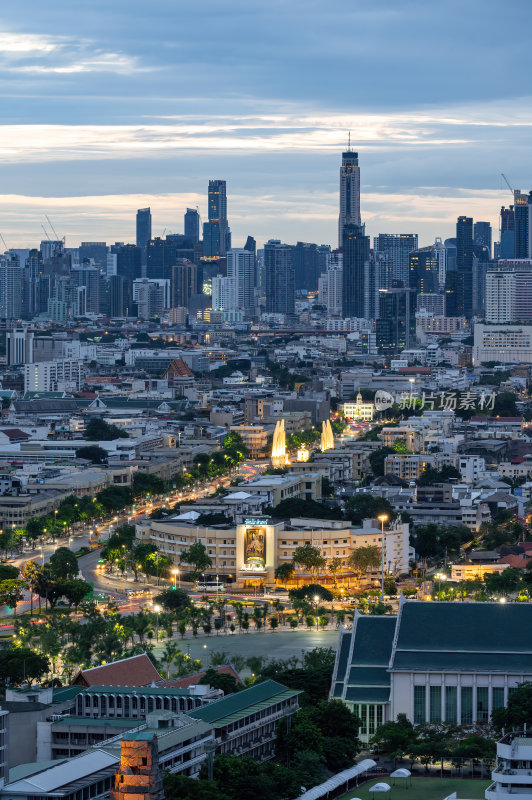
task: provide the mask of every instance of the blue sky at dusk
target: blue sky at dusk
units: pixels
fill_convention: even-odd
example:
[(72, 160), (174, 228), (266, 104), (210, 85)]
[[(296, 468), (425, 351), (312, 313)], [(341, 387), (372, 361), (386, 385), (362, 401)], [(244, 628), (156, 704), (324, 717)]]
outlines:
[(459, 213), (490, 220), (497, 228), (499, 207), (512, 201), (499, 173), (524, 190), (532, 189), (532, 85), (528, 77), (532, 7), (530, 0), (440, 0), (433, 2), (414, 0), (344, 0), (253, 3), (245, 1), (94, 0), (86, 4), (54, 0), (2, 0), (0, 7), (0, 230), (10, 247), (30, 246), (40, 242), (45, 212), (71, 247), (83, 240), (133, 241), (135, 208), (152, 206), (154, 235), (182, 230), (184, 208), (197, 205), (205, 216), (208, 178), (225, 178), (228, 183), (228, 213), (236, 246), (252, 233), (260, 246), (269, 237), (336, 244), (339, 164), (348, 129), (360, 157), (363, 219), (371, 236), (381, 232), (418, 232), (422, 243), (452, 234)]

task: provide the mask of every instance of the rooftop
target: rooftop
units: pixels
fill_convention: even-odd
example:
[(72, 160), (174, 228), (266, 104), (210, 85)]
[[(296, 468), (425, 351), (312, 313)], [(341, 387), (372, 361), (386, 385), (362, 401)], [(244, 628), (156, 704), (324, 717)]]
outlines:
[(160, 675), (146, 653), (145, 653), (85, 670), (81, 670), (72, 683), (83, 686), (125, 686), (132, 687), (146, 686), (162, 679)]
[(280, 700), (292, 696), (298, 696), (300, 692), (287, 689), (284, 685), (272, 680), (268, 680), (228, 696), (202, 707), (189, 712), (189, 716), (215, 725), (222, 725), (267, 707)]

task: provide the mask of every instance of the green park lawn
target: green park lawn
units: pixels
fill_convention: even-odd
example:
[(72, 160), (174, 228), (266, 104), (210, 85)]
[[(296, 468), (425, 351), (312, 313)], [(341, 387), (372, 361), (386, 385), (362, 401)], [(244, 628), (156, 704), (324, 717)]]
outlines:
[[(360, 800), (410, 800), (443, 800), (455, 791), (459, 800), (484, 800), (485, 789), (490, 785), (491, 781), (451, 778), (413, 778), (411, 787), (407, 788), (400, 784), (399, 779), (393, 786), (393, 779), (376, 776), (358, 788), (351, 791), (343, 796), (340, 800), (351, 800), (351, 798), (360, 798)], [(378, 782), (385, 782), (390, 784), (391, 792), (370, 794), (369, 788)]]

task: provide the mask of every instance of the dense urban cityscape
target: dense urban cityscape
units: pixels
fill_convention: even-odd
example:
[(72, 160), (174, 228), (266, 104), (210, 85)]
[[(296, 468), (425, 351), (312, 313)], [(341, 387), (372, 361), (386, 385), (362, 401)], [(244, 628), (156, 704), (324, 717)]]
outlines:
[[(446, 18), (412, 0), (401, 11), (385, 0), (364, 11), (358, 4), (241, 10), (239, 0), (229, 0), (223, 12), (156, 1), (152, 10), (95, 3), (82, 40), (63, 0), (52, 0), (47, 22), (36, 4), (33, 34), (10, 0), (13, 23), (0, 32), (0, 76), (6, 95), (0, 224), (0, 800), (371, 800), (406, 796), (414, 800), (529, 800), (532, 795), (532, 346), (532, 202), (527, 98), (495, 108), (509, 77), (501, 57), (495, 76), (490, 47), (495, 2), (461, 10), (464, 30), (449, 37)], [(473, 178), (482, 157), (502, 184), (498, 195)], [(358, 113), (341, 97), (357, 64)], [(516, 3), (523, 31), (529, 30), (530, 9)], [(515, 29), (515, 59), (529, 40)], [(420, 22), (419, 53), (407, 55)], [(509, 34), (503, 18), (497, 48)]]

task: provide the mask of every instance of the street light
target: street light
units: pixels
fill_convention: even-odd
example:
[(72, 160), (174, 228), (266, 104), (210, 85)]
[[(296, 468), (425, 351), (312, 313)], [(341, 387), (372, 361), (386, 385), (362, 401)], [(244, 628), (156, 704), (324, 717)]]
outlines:
[(318, 607), (318, 604), (320, 599), (321, 598), (317, 595), (314, 596), (314, 601), (316, 605), (316, 629), (318, 632), (319, 628)]
[(384, 527), (385, 523), (388, 519), (388, 517), (385, 513), (381, 515), (379, 515), (378, 519), (381, 523), (381, 597), (383, 603), (384, 601), (384, 546), (385, 536)]
[(174, 589), (176, 589), (176, 579), (179, 586), (179, 569), (176, 568), (172, 570), (172, 572), (174, 585)]
[(445, 581), (447, 577), (445, 573), (439, 572), (435, 573), (434, 577), (439, 580), (438, 581), (438, 600), (441, 600), (441, 584), (442, 580)]
[(157, 604), (153, 606), (154, 611), (156, 614), (156, 640), (158, 644), (159, 636), (159, 614), (163, 608), (159, 605)]

